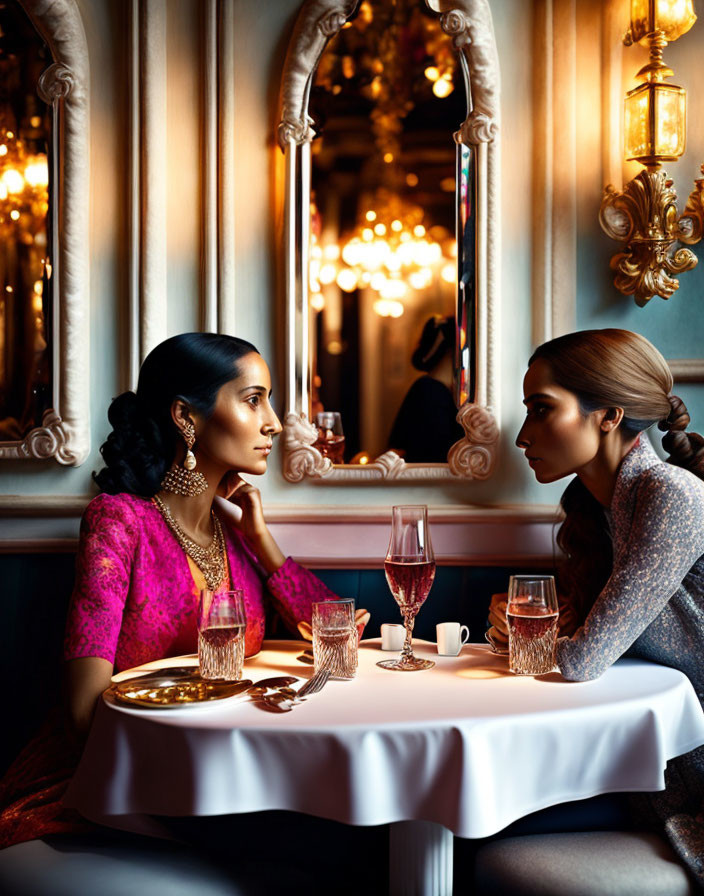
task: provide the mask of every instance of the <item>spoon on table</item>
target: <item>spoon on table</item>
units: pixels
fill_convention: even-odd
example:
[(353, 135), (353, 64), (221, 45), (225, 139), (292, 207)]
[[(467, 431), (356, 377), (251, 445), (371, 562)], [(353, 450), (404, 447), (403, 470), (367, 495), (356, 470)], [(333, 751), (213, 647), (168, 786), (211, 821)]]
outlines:
[(293, 676), (278, 676), (276, 677), (271, 677), (259, 680), (247, 689), (248, 694), (255, 697), (262, 697), (273, 691), (278, 691), (285, 688), (298, 681), (298, 678)]

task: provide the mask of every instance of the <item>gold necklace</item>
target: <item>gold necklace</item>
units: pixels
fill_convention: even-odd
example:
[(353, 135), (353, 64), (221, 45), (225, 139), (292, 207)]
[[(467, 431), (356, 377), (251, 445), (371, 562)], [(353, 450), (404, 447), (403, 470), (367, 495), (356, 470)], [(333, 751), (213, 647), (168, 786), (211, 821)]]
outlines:
[(165, 503), (160, 499), (158, 495), (154, 495), (152, 499), (183, 550), (200, 569), (204, 577), (206, 584), (210, 590), (216, 590), (223, 580), (226, 572), (225, 545), (221, 524), (215, 512), (211, 509), (211, 516), (213, 523), (213, 538), (209, 546), (204, 548), (191, 539), (183, 530)]

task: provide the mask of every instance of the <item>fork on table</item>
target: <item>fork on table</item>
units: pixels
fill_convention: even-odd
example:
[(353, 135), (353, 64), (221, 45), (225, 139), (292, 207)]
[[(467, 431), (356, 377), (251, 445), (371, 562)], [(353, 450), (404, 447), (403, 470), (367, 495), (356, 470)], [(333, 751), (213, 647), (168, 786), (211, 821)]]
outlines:
[(320, 669), (303, 685), (297, 690), (286, 687), (260, 697), (261, 701), (271, 708), (281, 711), (290, 711), (294, 705), (303, 702), (305, 698), (320, 691), (330, 678), (330, 671), (326, 669)]

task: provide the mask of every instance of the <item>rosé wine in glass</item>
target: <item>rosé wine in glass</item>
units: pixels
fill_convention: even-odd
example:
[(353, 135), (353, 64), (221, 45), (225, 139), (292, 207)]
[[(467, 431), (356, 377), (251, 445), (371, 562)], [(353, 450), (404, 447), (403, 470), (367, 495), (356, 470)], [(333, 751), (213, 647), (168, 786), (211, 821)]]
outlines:
[(506, 615), (509, 639), (509, 669), (516, 674), (538, 675), (550, 672), (554, 666), (558, 624), (558, 608), (553, 576), (512, 576), (510, 581)]
[(246, 614), (244, 603), (244, 596), (241, 590), (214, 592), (205, 588), (201, 593), (198, 617), (198, 654), (200, 675), (204, 679), (223, 679), (229, 681), (241, 680), (242, 676), (245, 648)]
[(417, 613), (427, 597), (433, 582), (435, 573), (435, 560), (423, 560), (416, 562), (407, 562), (386, 558), (384, 565), (387, 582), (393, 595), (403, 614), (407, 612)]

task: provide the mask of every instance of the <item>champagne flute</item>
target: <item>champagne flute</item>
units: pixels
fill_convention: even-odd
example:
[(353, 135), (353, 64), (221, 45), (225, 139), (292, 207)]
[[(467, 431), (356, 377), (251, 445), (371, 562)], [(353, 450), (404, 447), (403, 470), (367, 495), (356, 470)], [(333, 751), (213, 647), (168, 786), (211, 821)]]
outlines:
[(428, 595), (435, 575), (435, 560), (428, 528), (427, 509), (426, 505), (399, 505), (393, 507), (391, 537), (384, 564), (386, 577), (391, 591), (400, 608), (406, 632), (405, 642), (400, 657), (396, 660), (387, 660), (376, 663), (382, 668), (400, 671), (414, 671), (434, 667), (434, 662), (417, 658), (413, 655), (411, 645), (415, 617)]

